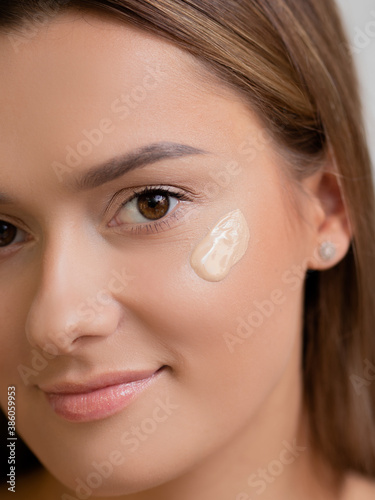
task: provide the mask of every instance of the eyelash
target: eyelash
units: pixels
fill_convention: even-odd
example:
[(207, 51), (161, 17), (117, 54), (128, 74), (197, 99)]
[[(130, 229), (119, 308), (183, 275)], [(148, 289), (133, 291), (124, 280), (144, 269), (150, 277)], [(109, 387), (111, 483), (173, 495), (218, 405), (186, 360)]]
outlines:
[[(144, 188), (137, 190), (133, 190), (133, 194), (125, 201), (121, 204), (116, 213), (116, 217), (120, 210), (134, 199), (143, 195), (144, 194), (150, 194), (157, 193), (169, 197), (173, 197), (182, 201), (193, 201), (193, 197), (188, 195), (184, 192), (179, 191), (163, 186), (145, 186)], [(165, 230), (165, 226), (170, 229), (170, 223), (173, 219), (178, 220), (180, 217), (180, 207), (177, 206), (171, 213), (166, 215), (160, 219), (148, 223), (138, 224), (131, 227), (130, 232), (134, 234), (149, 233), (157, 233)], [(19, 245), (11, 244), (5, 247), (0, 247), (0, 255), (3, 256), (14, 251), (14, 247)], [(132, 225), (131, 224), (122, 223), (119, 227)], [(25, 232), (24, 230), (15, 225), (18, 230)], [(25, 241), (29, 239), (27, 237)]]
[[(25, 243), (27, 243), (31, 239), (29, 231), (21, 227), (21, 224), (17, 224), (17, 222), (10, 222), (9, 220), (1, 218), (0, 222), (4, 222), (9, 225), (13, 226), (17, 231), (17, 233), (23, 233), (26, 235), (24, 241), (20, 242), (13, 242), (8, 245), (4, 246), (0, 246), (0, 258), (5, 257), (9, 254), (11, 254), (19, 248)], [(17, 235), (16, 238), (14, 239), (17, 239)]]
[[(121, 204), (116, 213), (116, 217), (122, 208), (135, 199), (145, 194), (152, 194), (156, 193), (161, 194), (167, 197), (173, 197), (182, 201), (193, 201), (193, 198), (186, 193), (181, 191), (171, 189), (170, 187), (161, 186), (157, 186), (146, 186), (138, 190), (133, 190), (133, 194)], [(170, 227), (170, 223), (172, 219), (178, 220), (180, 218), (179, 207), (176, 207), (169, 216), (168, 214), (158, 220), (148, 223), (137, 224), (130, 229), (130, 232), (134, 234), (147, 233), (157, 233), (164, 230), (165, 226)], [(123, 223), (117, 227), (121, 228), (123, 226), (128, 226), (132, 224)]]

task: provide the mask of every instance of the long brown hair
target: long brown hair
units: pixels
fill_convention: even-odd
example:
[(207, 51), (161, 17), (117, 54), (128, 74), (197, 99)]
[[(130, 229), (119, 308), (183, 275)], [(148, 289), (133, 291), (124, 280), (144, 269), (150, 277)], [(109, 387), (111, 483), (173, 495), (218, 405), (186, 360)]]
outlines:
[(31, 36), (26, 27), (39, 24), (37, 15), (44, 15), (46, 20), (61, 10), (69, 8), (106, 13), (166, 38), (195, 56), (207, 72), (242, 95), (244, 103), (256, 113), (288, 160), (289, 174), (294, 184), (322, 168), (329, 153), (333, 159), (353, 233), (350, 249), (344, 258), (332, 268), (323, 272), (308, 272), (305, 282), (303, 373), (305, 404), (309, 414), (312, 434), (317, 451), (339, 472), (353, 470), (375, 478), (375, 389), (373, 364), (375, 360), (375, 197), (369, 154), (365, 141), (357, 81), (346, 38), (334, 0), (162, 0), (3, 0), (0, 5), (0, 27), (4, 32)]

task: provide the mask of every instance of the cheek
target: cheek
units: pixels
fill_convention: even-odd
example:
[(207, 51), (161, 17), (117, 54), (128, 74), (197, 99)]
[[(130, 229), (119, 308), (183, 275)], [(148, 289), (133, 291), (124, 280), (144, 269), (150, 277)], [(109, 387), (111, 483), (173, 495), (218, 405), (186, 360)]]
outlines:
[[(19, 379), (17, 368), (18, 365), (26, 360), (30, 353), (31, 348), (27, 341), (24, 330), (25, 322), (32, 295), (31, 284), (34, 278), (28, 273), (24, 273), (8, 268), (6, 271), (2, 269), (0, 275), (0, 316), (1, 320), (0, 341), (1, 345), (0, 352), (0, 380), (8, 384), (11, 382), (16, 383)], [(7, 266), (2, 265), (3, 268)]]
[[(167, 237), (140, 245), (127, 263), (123, 253), (113, 252), (110, 257), (113, 268), (120, 269), (125, 265), (133, 269), (136, 276), (121, 298), (124, 310), (129, 312), (127, 334), (119, 339), (119, 348), (125, 350), (130, 338), (147, 359), (156, 358), (159, 363), (171, 365), (173, 372), (158, 396), (165, 402), (167, 395), (177, 408), (140, 447), (137, 453), (130, 454), (120, 438), (126, 430), (154, 414), (155, 398), (140, 403), (127, 417), (121, 415), (98, 426), (98, 439), (92, 439), (90, 427), (87, 432), (56, 422), (46, 431), (43, 411), (30, 391), (24, 388), (25, 395), (18, 398), (19, 429), (29, 436), (30, 445), (36, 450), (43, 450), (44, 463), (54, 463), (56, 475), (65, 473), (61, 479), (74, 486), (76, 476), (85, 477), (92, 472), (92, 456), (104, 461), (118, 447), (133, 461), (130, 475), (126, 462), (110, 480), (118, 481), (118, 494), (123, 493), (124, 481), (154, 482), (165, 478), (166, 470), (183, 470), (226, 441), (254, 415), (282, 376), (290, 359), (294, 342), (299, 332), (298, 323), (303, 281), (293, 277), (292, 266), (298, 259), (298, 252), (285, 226), (285, 213), (273, 194), (263, 189), (264, 198), (274, 201), (266, 203), (243, 204), (238, 207), (246, 217), (250, 235), (249, 245), (241, 259), (233, 265), (225, 278), (217, 282), (210, 282), (198, 276), (190, 264), (191, 253), (204, 234), (180, 235), (180, 241), (166, 241)], [(9, 350), (18, 353), (10, 360), (2, 350), (2, 360), (16, 373), (24, 348), (30, 350), (24, 335), (24, 322), (32, 290), (23, 288), (21, 282), (16, 282), (1, 308), (6, 318), (6, 346), (10, 345), (12, 332), (19, 340), (19, 348)], [(23, 310), (19, 316), (14, 313), (14, 303)], [(157, 456), (158, 460), (150, 465), (150, 456)], [(56, 447), (50, 448), (51, 438), (56, 440)], [(25, 276), (25, 283), (34, 281)], [(288, 281), (283, 277), (289, 270)], [(68, 461), (66, 457), (78, 457)]]
[[(298, 259), (298, 249), (293, 252), (293, 243), (285, 225), (285, 213), (275, 200), (272, 207), (240, 207), (246, 216), (250, 233), (249, 245), (245, 254), (230, 270), (226, 278), (214, 283), (200, 278), (192, 268), (189, 261), (190, 250), (170, 252), (167, 258), (159, 256), (141, 280), (148, 284), (138, 293), (147, 307), (140, 314), (147, 319), (147, 325), (156, 342), (162, 343), (174, 354), (175, 364), (173, 368), (181, 386), (179, 397), (199, 422), (206, 422), (208, 431), (214, 433), (229, 429), (254, 413), (280, 379), (288, 364), (296, 339), (300, 332), (300, 316), (303, 280), (297, 277), (288, 283), (284, 277)], [(208, 424), (216, 421), (215, 427)]]

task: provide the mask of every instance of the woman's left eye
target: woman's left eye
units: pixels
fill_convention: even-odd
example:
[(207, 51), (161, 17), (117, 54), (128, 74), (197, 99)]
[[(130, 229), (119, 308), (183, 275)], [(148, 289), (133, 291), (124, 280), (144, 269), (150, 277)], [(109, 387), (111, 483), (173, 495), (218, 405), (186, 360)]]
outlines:
[(114, 219), (111, 221), (110, 226), (132, 225), (146, 223), (156, 223), (171, 213), (179, 203), (179, 200), (186, 200), (189, 198), (182, 193), (172, 191), (165, 189), (146, 189), (139, 193), (134, 193), (133, 197), (122, 205), (118, 211)]

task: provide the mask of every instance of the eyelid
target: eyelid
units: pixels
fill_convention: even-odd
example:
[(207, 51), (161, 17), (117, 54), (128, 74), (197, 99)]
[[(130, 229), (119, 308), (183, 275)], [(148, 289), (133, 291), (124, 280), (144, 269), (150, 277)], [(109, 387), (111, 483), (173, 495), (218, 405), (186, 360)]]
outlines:
[(126, 201), (121, 205), (121, 207), (132, 201), (134, 199), (142, 195), (143, 194), (151, 192), (157, 192), (166, 193), (168, 196), (173, 197), (187, 201), (191, 201), (191, 198), (186, 195), (184, 193), (177, 190), (175, 191), (172, 189), (168, 187), (158, 186), (154, 186), (156, 187), (148, 187), (142, 188), (138, 191), (134, 190), (132, 196)]
[(4, 246), (0, 246), (0, 261), (10, 255), (18, 251), (22, 246), (26, 244), (32, 240), (32, 237), (29, 232), (10, 222), (4, 218), (0, 217), (0, 221), (6, 222), (14, 226), (17, 230), (17, 232), (21, 232), (25, 234), (25, 237), (23, 241), (17, 241), (13, 242), (8, 245)]
[(31, 233), (30, 229), (29, 228), (22, 220), (15, 216), (11, 216), (4, 214), (0, 214), (0, 221), (6, 222), (13, 225), (19, 229), (23, 230), (26, 232)]
[[(145, 193), (152, 192), (166, 192), (169, 196), (173, 196), (179, 199), (186, 201), (193, 201), (193, 195), (191, 196), (186, 193), (182, 190), (171, 186), (161, 185), (150, 185), (137, 188), (125, 189), (120, 191), (114, 195), (106, 211), (114, 212), (115, 210), (115, 214), (112, 218), (116, 216), (118, 211), (124, 206), (135, 198), (140, 196)], [(124, 192), (130, 192), (125, 199), (124, 200), (122, 196)], [(119, 198), (122, 200), (119, 202)]]
[[(199, 195), (185, 188), (183, 189), (170, 185), (165, 185), (157, 184), (153, 185), (152, 184), (148, 185), (144, 185), (139, 187), (135, 187), (125, 188), (116, 193), (111, 199), (106, 210), (106, 213), (113, 212), (113, 206), (116, 205), (116, 211), (127, 203), (131, 201), (136, 197), (142, 195), (144, 192), (163, 191), (169, 192), (170, 196), (183, 197), (188, 201), (194, 201), (194, 199), (198, 199)], [(117, 202), (119, 198), (123, 198), (121, 202)], [(124, 193), (128, 193), (126, 197)], [(122, 197), (125, 196), (125, 199)]]
[[(122, 197), (127, 199), (123, 202), (131, 201), (131, 197), (134, 193), (141, 194), (142, 190), (149, 189), (147, 190), (166, 189), (173, 190), (182, 194), (183, 194), (192, 201), (203, 202), (208, 201), (204, 193), (191, 187), (188, 184), (180, 183), (180, 185), (166, 184), (154, 183), (156, 184), (141, 184), (137, 186), (129, 186), (118, 191), (107, 200), (107, 206), (103, 214), (104, 216), (113, 213), (113, 207), (115, 204), (118, 210), (120, 205), (117, 200)], [(125, 198), (127, 194), (129, 198)]]
[[(152, 185), (148, 186), (144, 186), (138, 189), (132, 189), (132, 195), (129, 196), (118, 205), (109, 225), (109, 227), (115, 228), (120, 232), (136, 233), (147, 232), (166, 224), (169, 228), (169, 222), (176, 218), (182, 207), (178, 203), (172, 212), (159, 219), (142, 223), (137, 222), (133, 224), (129, 223), (125, 223), (114, 226), (110, 226), (111, 222), (118, 216), (119, 211), (131, 201), (145, 193), (154, 193), (152, 192), (165, 193), (167, 196), (176, 198), (180, 201), (194, 201), (194, 195), (187, 194), (186, 192), (178, 188), (164, 185)], [(127, 227), (131, 229), (124, 230), (124, 227)], [(113, 200), (113, 205), (117, 201)]]

